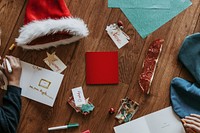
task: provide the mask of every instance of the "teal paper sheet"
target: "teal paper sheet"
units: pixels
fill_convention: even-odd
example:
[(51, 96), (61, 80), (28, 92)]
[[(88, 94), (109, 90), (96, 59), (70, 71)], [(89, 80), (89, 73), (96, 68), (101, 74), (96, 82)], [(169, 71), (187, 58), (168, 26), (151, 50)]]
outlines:
[(121, 8), (121, 9), (126, 16), (134, 27), (138, 32), (141, 36), (143, 38), (144, 38), (157, 29), (163, 25), (181, 12), (187, 8), (192, 4), (190, 0), (171, 0), (171, 6), (170, 10), (152, 9), (133, 9)]
[(169, 9), (171, 7), (170, 0), (108, 0), (108, 7), (115, 8), (160, 8)]

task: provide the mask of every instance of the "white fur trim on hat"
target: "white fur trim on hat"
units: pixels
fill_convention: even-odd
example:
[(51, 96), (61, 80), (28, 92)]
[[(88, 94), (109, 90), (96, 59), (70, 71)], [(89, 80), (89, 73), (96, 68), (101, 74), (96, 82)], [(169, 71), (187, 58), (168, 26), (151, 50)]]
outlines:
[[(76, 41), (82, 38), (87, 36), (89, 33), (87, 26), (82, 19), (78, 18), (68, 17), (70, 18), (63, 17), (65, 18), (55, 19), (47, 19), (38, 21), (34, 21), (25, 25), (20, 29), (20, 33), (19, 37), (14, 40), (17, 42), (17, 45), (22, 47), (26, 49), (42, 49), (47, 48), (53, 46), (57, 46), (63, 44), (68, 44)], [(56, 33), (57, 32), (66, 32), (73, 37), (53, 42), (51, 42), (43, 44), (28, 45), (30, 42), (39, 37), (41, 37), (47, 35)]]

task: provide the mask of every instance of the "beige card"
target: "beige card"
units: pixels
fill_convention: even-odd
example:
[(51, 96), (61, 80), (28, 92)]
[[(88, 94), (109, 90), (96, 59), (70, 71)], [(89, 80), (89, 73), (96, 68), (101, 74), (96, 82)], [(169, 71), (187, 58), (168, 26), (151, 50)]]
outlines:
[(47, 51), (47, 55), (48, 57), (44, 59), (44, 62), (54, 71), (60, 73), (68, 67), (55, 55), (55, 52), (51, 54), (50, 55)]
[(114, 42), (119, 49), (125, 45), (129, 42), (130, 37), (122, 31), (119, 27), (114, 24), (107, 26), (106, 30), (108, 34)]

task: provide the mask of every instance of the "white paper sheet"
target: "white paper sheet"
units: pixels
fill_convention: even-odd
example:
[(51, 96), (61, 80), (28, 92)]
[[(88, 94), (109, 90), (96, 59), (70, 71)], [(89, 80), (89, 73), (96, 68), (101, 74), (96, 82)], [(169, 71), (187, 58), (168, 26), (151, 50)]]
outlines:
[(56, 98), (57, 94), (59, 89), (64, 75), (48, 70), (25, 62), (21, 61), (22, 69), (22, 74), (20, 82), (20, 86), (22, 89), (22, 96), (23, 96), (36, 101), (47, 105), (52, 107)]
[(86, 103), (85, 98), (84, 96), (82, 87), (79, 87), (72, 89), (72, 92), (76, 107), (82, 107), (82, 105)]
[(184, 129), (180, 120), (175, 114), (172, 109), (172, 107), (168, 107), (164, 109), (158, 111), (142, 117), (127, 123), (114, 127), (115, 133), (185, 133)]

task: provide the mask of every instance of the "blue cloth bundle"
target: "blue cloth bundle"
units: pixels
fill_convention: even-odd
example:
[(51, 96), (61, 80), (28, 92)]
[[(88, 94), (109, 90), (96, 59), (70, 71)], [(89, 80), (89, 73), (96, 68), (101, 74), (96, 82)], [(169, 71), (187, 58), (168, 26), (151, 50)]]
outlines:
[(172, 106), (176, 114), (181, 118), (183, 118), (191, 114), (199, 114), (200, 116), (200, 33), (196, 33), (187, 37), (186, 38), (183, 43), (178, 56), (180, 61), (192, 75), (196, 81), (195, 83), (192, 83), (184, 79), (180, 78), (174, 78), (171, 82), (170, 90), (171, 100)]

